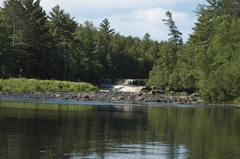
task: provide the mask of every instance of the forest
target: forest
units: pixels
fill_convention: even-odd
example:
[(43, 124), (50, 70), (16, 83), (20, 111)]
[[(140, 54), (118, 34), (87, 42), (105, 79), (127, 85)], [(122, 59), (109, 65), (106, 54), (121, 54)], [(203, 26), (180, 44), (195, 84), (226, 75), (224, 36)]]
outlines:
[(147, 85), (159, 88), (167, 92), (171, 91), (176, 92), (197, 92), (206, 102), (220, 103), (240, 100), (240, 0), (206, 0), (207, 4), (199, 4), (194, 11), (197, 16), (197, 20), (192, 33), (187, 41), (183, 42), (181, 37), (182, 33), (178, 29), (174, 21), (174, 16), (170, 11), (166, 12), (165, 19), (158, 19), (169, 27), (169, 39), (166, 41), (158, 41), (152, 40), (150, 34), (146, 33), (143, 38), (122, 35), (110, 26), (110, 22), (107, 18), (102, 20), (99, 26), (95, 26), (91, 21), (86, 21), (82, 23), (77, 22), (73, 17), (58, 6), (53, 7), (49, 14), (44, 11), (40, 4), (40, 0), (6, 0), (1, 4), (0, 13), (0, 78), (20, 78), (51, 79), (73, 81), (83, 81), (91, 83), (98, 83), (99, 80), (105, 78), (137, 78), (149, 79)]

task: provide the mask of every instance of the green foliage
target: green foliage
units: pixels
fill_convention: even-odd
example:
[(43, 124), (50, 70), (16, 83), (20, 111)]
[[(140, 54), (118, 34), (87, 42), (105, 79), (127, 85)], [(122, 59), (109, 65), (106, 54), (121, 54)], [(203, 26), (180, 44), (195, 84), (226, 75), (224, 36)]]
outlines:
[(174, 75), (174, 71), (176, 67), (177, 61), (178, 60), (177, 53), (182, 44), (182, 39), (181, 37), (182, 33), (178, 31), (172, 18), (172, 13), (168, 11), (166, 14), (167, 18), (168, 16), (168, 20), (162, 20), (167, 22), (165, 23), (169, 28), (170, 33), (169, 34), (170, 37), (168, 42), (162, 42), (160, 45), (160, 50), (158, 54), (158, 58), (152, 70), (149, 75), (149, 80), (148, 85), (155, 85), (159, 87), (164, 89), (168, 89), (172, 90), (177, 85), (174, 81), (178, 79), (178, 77)]
[(239, 20), (229, 15), (223, 15), (215, 18), (215, 22), (218, 23), (218, 26), (215, 33), (213, 38), (209, 46), (205, 55), (198, 58), (202, 63), (199, 68), (201, 72), (199, 82), (199, 89), (200, 93), (205, 101), (219, 103), (230, 101), (232, 101), (240, 96), (239, 85), (240, 85), (239, 80), (239, 50), (240, 44), (239, 42), (240, 38), (239, 33), (240, 35), (240, 25)]
[(180, 91), (191, 92), (189, 93), (194, 92), (197, 90), (196, 83), (197, 82), (196, 69), (194, 57), (194, 52), (192, 47), (190, 43), (183, 45), (182, 47), (177, 53), (177, 63), (169, 79), (169, 82), (172, 87), (173, 90), (175, 91), (182, 92)]
[(55, 61), (52, 67), (55, 74), (54, 78), (66, 80), (66, 79), (71, 80), (71, 75), (75, 76), (70, 73), (75, 71), (72, 65), (74, 62), (74, 58), (76, 53), (74, 41), (74, 34), (76, 30), (78, 24), (77, 23), (74, 19), (70, 17), (70, 14), (66, 13), (65, 13), (63, 9), (60, 9), (60, 6), (57, 5), (51, 10), (48, 24), (49, 28), (49, 31), (52, 37), (51, 41), (52, 43), (51, 48), (52, 46), (52, 53), (54, 56), (54, 61)]
[(109, 35), (113, 35), (115, 33), (114, 29), (111, 29), (110, 27), (110, 23), (106, 17), (102, 22), (103, 23), (100, 23), (99, 29), (102, 34), (107, 37)]
[(3, 15), (3, 14), (0, 10), (0, 77), (8, 78), (12, 73), (13, 75), (13, 69), (14, 67), (12, 55), (10, 50), (11, 42), (11, 38), (9, 38), (9, 36), (10, 30), (8, 26), (4, 20)]
[[(5, 0), (0, 10), (0, 78), (20, 77), (42, 79), (50, 79), (74, 81), (85, 81), (94, 83), (98, 83), (100, 79), (109, 77), (118, 78), (149, 78), (148, 85), (156, 86), (163, 90), (170, 92), (194, 92), (198, 91), (205, 101), (218, 103), (232, 101), (239, 98), (239, 75), (238, 71), (239, 67), (240, 37), (240, 22), (239, 18), (240, 12), (240, 5), (238, 1), (232, 0), (225, 1), (211, 0), (207, 0), (207, 4), (203, 5), (199, 4), (196, 10), (197, 20), (193, 29), (193, 33), (185, 44), (182, 42), (181, 33), (177, 28), (173, 19), (171, 11), (166, 12), (167, 19), (163, 20), (169, 28), (169, 40), (160, 42), (151, 40), (150, 36), (147, 32), (142, 39), (130, 36), (126, 37), (115, 32), (115, 29), (111, 28), (109, 20), (105, 19), (100, 23), (98, 28), (88, 21), (80, 24), (57, 5), (53, 8), (48, 16), (40, 5), (40, 0)], [(60, 83), (53, 89), (63, 89), (69, 86), (69, 90), (85, 89), (85, 87), (76, 86)], [(42, 91), (48, 90), (37, 83), (31, 89)], [(2, 85), (1, 90), (6, 90), (10, 91), (10, 87), (3, 87)], [(19, 90), (28, 89), (21, 86)]]
[(168, 33), (169, 37), (170, 35), (169, 42), (172, 43), (174, 50), (177, 51), (178, 49), (178, 45), (182, 44), (182, 39), (181, 37), (182, 33), (178, 30), (177, 29), (177, 28), (174, 21), (173, 22), (172, 15), (172, 14), (169, 10), (168, 12), (167, 10), (166, 15), (169, 19), (165, 20), (162, 20), (166, 22), (165, 24), (169, 27), (169, 35)]
[(173, 60), (172, 53), (171, 44), (167, 42), (162, 42), (160, 47), (161, 49), (159, 55), (158, 54), (159, 58), (153, 67), (153, 69), (150, 73), (149, 75), (149, 79), (148, 84), (151, 85), (155, 85), (159, 87), (168, 87), (169, 85), (169, 77), (173, 70), (175, 62), (171, 61)]
[(41, 80), (31, 79), (21, 78), (15, 79), (17, 78), (10, 78), (12, 79), (5, 80), (1, 79), (0, 82), (0, 87), (2, 92), (48, 92), (85, 92), (96, 91), (97, 89), (96, 87), (90, 84), (83, 82), (70, 82), (66, 81), (48, 80)]
[(40, 5), (40, 0), (5, 0), (0, 10), (0, 38), (1, 42), (0, 57), (0, 78), (21, 77), (44, 79), (51, 79), (75, 81), (86, 81), (96, 83), (102, 78), (110, 77), (123, 78), (147, 78), (155, 60), (159, 50), (159, 42), (150, 40), (150, 35), (145, 36), (143, 40), (133, 37), (123, 37), (119, 33), (115, 33), (115, 29), (110, 27), (110, 23), (108, 19), (104, 19), (97, 29), (91, 22), (87, 21), (82, 24), (78, 24), (71, 16), (58, 6), (53, 7), (51, 12), (47, 15)]
[(6, 0), (3, 4), (4, 7), (1, 9), (2, 13), (2, 17), (4, 22), (9, 28), (8, 37), (11, 37), (12, 41), (9, 42), (8, 51), (9, 56), (13, 59), (11, 60), (14, 65), (14, 71), (15, 75), (18, 75), (28, 77), (38, 77), (43, 78), (47, 72), (42, 67), (48, 64), (47, 59), (46, 61), (47, 55), (47, 46), (46, 48), (47, 43), (48, 29), (46, 26), (46, 22), (47, 18), (45, 12), (40, 5), (40, 1), (28, 0), (19, 0), (15, 1), (11, 0)]
[[(240, 82), (239, 75), (239, 71), (240, 31), (240, 27), (239, 14), (240, 4), (234, 0), (228, 1), (224, 1), (208, 0), (208, 5), (199, 5), (196, 12), (198, 16), (195, 28), (193, 28), (194, 32), (190, 37), (186, 44), (180, 45), (174, 55), (174, 49), (171, 50), (167, 43), (161, 46), (158, 54), (158, 58), (149, 76), (149, 85), (154, 85), (169, 91), (184, 91), (191, 92), (198, 91), (201, 96), (206, 102), (221, 103), (229, 102), (239, 98), (240, 94), (239, 88)], [(174, 33), (178, 33), (174, 23), (172, 20), (171, 13), (167, 11), (168, 20), (164, 20), (169, 27), (170, 43), (174, 43)]]
[(113, 53), (111, 50), (110, 42), (115, 32), (113, 28), (112, 30), (110, 27), (110, 22), (107, 20), (109, 19), (104, 19), (100, 24), (98, 29), (99, 31), (96, 37), (96, 41), (95, 50), (93, 51), (96, 61), (98, 61), (102, 66), (102, 75), (109, 77), (110, 76), (113, 74), (114, 68), (112, 60)]

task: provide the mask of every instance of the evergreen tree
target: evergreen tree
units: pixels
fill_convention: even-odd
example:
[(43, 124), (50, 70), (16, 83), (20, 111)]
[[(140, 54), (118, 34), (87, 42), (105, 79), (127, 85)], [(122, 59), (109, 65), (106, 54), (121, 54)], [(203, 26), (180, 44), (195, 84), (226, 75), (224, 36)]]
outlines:
[(10, 29), (5, 22), (3, 18), (3, 14), (1, 10), (0, 12), (0, 78), (6, 78), (11, 77), (12, 74), (13, 76), (14, 66), (14, 62), (12, 57), (11, 46), (11, 38), (9, 38), (10, 30)]
[(28, 0), (5, 0), (3, 4), (3, 9), (2, 7), (4, 21), (10, 27), (12, 31), (10, 36), (12, 37), (12, 54), (14, 59), (16, 74), (27, 77), (34, 77), (45, 78), (46, 71), (43, 71), (45, 66), (44, 62), (47, 58), (46, 51), (47, 53), (46, 44), (46, 38), (48, 30), (45, 25), (46, 21), (46, 14), (40, 5), (40, 1)]
[[(239, 33), (240, 35), (240, 25), (239, 20), (229, 17), (231, 16), (223, 15), (219, 20), (220, 25), (218, 27), (216, 33), (210, 46), (207, 52), (206, 58), (207, 58), (211, 61), (208, 65), (209, 69), (208, 75), (200, 79), (199, 85), (201, 94), (206, 101), (219, 102), (232, 100), (240, 95), (239, 91), (232, 91), (238, 89), (238, 85), (240, 84), (238, 80), (239, 76), (238, 71), (235, 70), (239, 65), (233, 67), (233, 63), (236, 64), (239, 59), (240, 44), (239, 42), (240, 38)], [(228, 78), (233, 76), (237, 77), (230, 79)], [(235, 86), (231, 87), (234, 82)]]
[[(239, 55), (237, 55), (239, 52), (239, 14), (240, 6), (238, 1), (232, 0), (225, 0), (221, 1), (215, 0), (207, 0), (208, 4), (206, 5), (200, 5), (197, 11), (198, 15), (198, 20), (194, 29), (194, 33), (190, 36), (191, 46), (193, 50), (195, 57), (195, 61), (197, 72), (195, 76), (198, 81), (198, 86), (199, 92), (202, 97), (205, 101), (221, 103), (221, 102), (234, 100), (239, 97), (239, 91), (237, 91), (239, 83), (237, 80), (239, 77), (237, 70), (238, 66), (236, 61), (239, 61)], [(233, 78), (232, 82), (229, 77)]]
[(23, 28), (24, 24), (23, 18), (24, 16), (24, 9), (22, 4), (20, 0), (6, 0), (3, 2), (3, 6), (1, 9), (2, 13), (2, 19), (5, 24), (9, 27), (10, 31), (11, 32), (7, 32), (11, 38), (11, 46), (8, 50), (11, 57), (12, 56), (13, 61), (14, 65), (14, 71), (13, 69), (14, 75), (19, 75), (23, 70), (24, 69), (22, 64), (25, 60), (26, 53), (23, 52), (20, 46), (21, 46), (22, 42), (19, 40), (21, 35), (21, 29)]
[(17, 40), (17, 33), (18, 35), (20, 31), (19, 30), (23, 27), (24, 23), (22, 20), (23, 20), (24, 13), (24, 9), (21, 0), (5, 0), (3, 3), (3, 7), (1, 8), (2, 12), (2, 16), (5, 23), (11, 27), (12, 46), (15, 47)]
[(170, 84), (175, 91), (182, 92), (182, 91), (191, 93), (196, 91), (198, 90), (197, 87), (196, 83), (197, 81), (197, 75), (196, 66), (194, 58), (195, 56), (194, 52), (194, 48), (191, 46), (193, 45), (189, 40), (188, 43), (183, 45), (182, 45), (181, 49), (177, 52), (177, 57), (178, 59), (175, 67), (169, 81), (171, 83)]
[(140, 66), (143, 75), (142, 78), (144, 78), (148, 77), (149, 73), (151, 70), (156, 59), (156, 56), (159, 51), (158, 46), (159, 45), (158, 42), (151, 40), (150, 35), (151, 34), (146, 33), (144, 36), (142, 41), (141, 42), (141, 57), (139, 58)]
[(169, 28), (169, 35), (168, 33), (169, 37), (170, 35), (169, 42), (172, 43), (173, 47), (173, 53), (174, 51), (175, 55), (178, 50), (178, 46), (182, 44), (182, 36), (181, 38), (182, 33), (178, 30), (177, 29), (177, 28), (174, 21), (173, 21), (172, 17), (172, 13), (169, 11), (167, 11), (166, 14), (166, 16), (169, 18), (166, 20), (163, 19), (163, 21), (167, 22), (165, 23)]
[(26, 23), (21, 31), (22, 32), (22, 36), (20, 37), (21, 41), (26, 45), (22, 47), (28, 55), (29, 56), (28, 61), (25, 61), (26, 73), (29, 77), (41, 78), (45, 79), (49, 77), (48, 72), (49, 60), (48, 62), (49, 54), (48, 45), (49, 38), (48, 33), (48, 28), (46, 27), (47, 17), (45, 12), (41, 6), (40, 5), (40, 0), (24, 0), (22, 1), (25, 11), (24, 9), (25, 17), (25, 23)]
[(171, 74), (175, 66), (175, 64), (171, 62), (173, 58), (172, 55), (172, 47), (171, 43), (167, 42), (161, 42), (159, 48), (160, 46), (160, 51), (158, 55), (158, 58), (155, 63), (152, 70), (149, 75), (149, 79), (148, 84), (151, 85), (157, 86), (165, 90), (166, 89), (170, 89), (169, 80)]
[(85, 24), (80, 24), (77, 28), (75, 34), (75, 41), (77, 49), (77, 56), (75, 59), (75, 65), (76, 71), (74, 71), (78, 73), (77, 77), (82, 80), (87, 81), (89, 81), (95, 83), (99, 82), (101, 69), (102, 69), (102, 65), (99, 62), (94, 55), (95, 46), (97, 33), (97, 29), (93, 24), (92, 22), (88, 21), (87, 21), (83, 23)]
[(154, 65), (152, 70), (149, 75), (149, 80), (148, 84), (153, 85), (159, 86), (163, 89), (172, 90), (173, 88), (173, 84), (175, 83), (171, 82), (177, 79), (173, 79), (173, 72), (176, 66), (177, 60), (178, 60), (177, 53), (177, 52), (182, 44), (182, 39), (181, 37), (182, 33), (178, 31), (172, 18), (172, 13), (168, 11), (167, 13), (166, 11), (166, 16), (169, 18), (166, 20), (162, 20), (166, 22), (165, 24), (169, 27), (169, 34), (170, 38), (169, 38), (168, 42), (162, 42), (160, 47), (160, 51), (158, 55), (159, 58), (156, 61), (155, 65)]
[(104, 71), (103, 69), (102, 75), (107, 76), (109, 77), (113, 75), (113, 66), (114, 68), (112, 61), (112, 54), (110, 46), (110, 43), (112, 36), (115, 32), (114, 29), (111, 29), (110, 24), (111, 23), (107, 20), (109, 19), (104, 19), (100, 24), (98, 29), (99, 31), (95, 47), (95, 51), (94, 52), (97, 59), (95, 60), (100, 61), (98, 62), (102, 64)]
[(71, 61), (69, 60), (73, 59), (72, 56), (74, 52), (75, 51), (71, 50), (73, 45), (74, 39), (74, 33), (78, 25), (74, 18), (71, 18), (69, 14), (64, 12), (63, 8), (62, 10), (58, 5), (54, 7), (50, 13), (49, 20), (49, 26), (50, 30), (48, 31), (51, 33), (53, 40), (54, 38), (53, 43), (55, 50), (56, 59), (54, 69), (55, 67), (55, 78), (60, 79), (64, 79), (64, 80), (68, 79), (68, 74), (69, 76), (71, 71), (70, 69)]

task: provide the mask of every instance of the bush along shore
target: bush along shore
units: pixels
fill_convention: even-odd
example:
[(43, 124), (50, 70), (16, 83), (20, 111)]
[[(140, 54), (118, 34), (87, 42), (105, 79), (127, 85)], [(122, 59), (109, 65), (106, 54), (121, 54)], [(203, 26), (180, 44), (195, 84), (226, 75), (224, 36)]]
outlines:
[(18, 78), (11, 78), (9, 79), (0, 79), (0, 92), (5, 92), (24, 93), (28, 93), (39, 92), (43, 93), (52, 92), (69, 92), (73, 93), (80, 92), (87, 92), (96, 91), (99, 89), (91, 84), (83, 82), (71, 82), (67, 81), (49, 80), (38, 80), (34, 79)]
[[(12, 78), (6, 80), (0, 79), (0, 99), (15, 99), (38, 100), (63, 100), (84, 101), (109, 102), (113, 103), (130, 104), (158, 103), (161, 104), (172, 104), (195, 105), (206, 105), (196, 93), (190, 94), (171, 94), (157, 93), (153, 91), (147, 92), (136, 92), (138, 93), (129, 92), (102, 91), (97, 88), (91, 84), (83, 82), (74, 82), (51, 80), (41, 80), (21, 78)], [(207, 104), (214, 106), (239, 106), (239, 104)]]

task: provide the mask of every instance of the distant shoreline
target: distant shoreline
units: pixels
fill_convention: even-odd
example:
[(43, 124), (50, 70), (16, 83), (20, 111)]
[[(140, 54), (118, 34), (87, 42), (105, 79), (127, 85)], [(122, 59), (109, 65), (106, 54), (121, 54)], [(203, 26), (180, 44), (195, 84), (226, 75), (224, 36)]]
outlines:
[(62, 100), (67, 101), (65, 100), (82, 101), (86, 101), (107, 102), (119, 104), (140, 104), (151, 103), (168, 104), (189, 105), (203, 105), (202, 101), (195, 95), (194, 94), (190, 95), (169, 95), (157, 93), (156, 94), (143, 92), (136, 93), (128, 92), (100, 92), (84, 93), (86, 92), (80, 93), (63, 93), (57, 92), (41, 93), (37, 92), (27, 93), (20, 93), (4, 92), (0, 92), (0, 100), (3, 99), (16, 99), (37, 100)]

